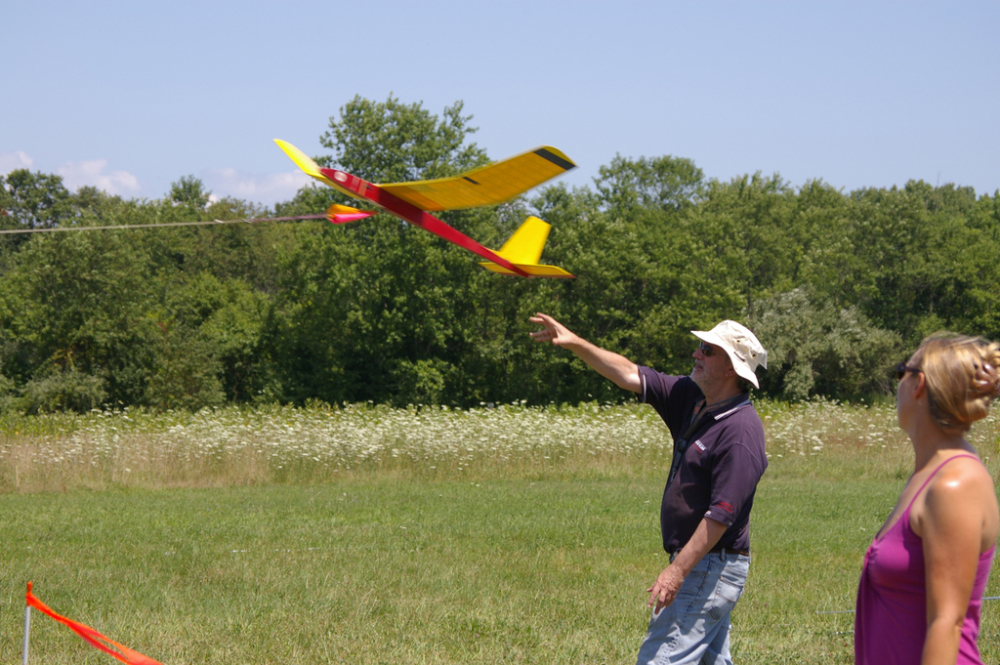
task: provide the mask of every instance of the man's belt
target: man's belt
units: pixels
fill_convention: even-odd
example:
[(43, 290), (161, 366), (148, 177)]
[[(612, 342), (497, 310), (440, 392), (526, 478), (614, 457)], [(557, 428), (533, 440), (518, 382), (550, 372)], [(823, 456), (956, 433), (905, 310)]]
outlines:
[[(746, 556), (751, 555), (748, 549), (736, 549), (717, 546), (710, 549), (708, 553), (712, 553), (717, 554), (725, 552), (731, 554)], [(675, 552), (667, 552), (671, 562), (672, 562), (674, 558), (680, 551)]]
[(750, 552), (746, 549), (737, 549), (729, 547), (716, 546), (709, 550), (709, 553), (723, 553), (723, 552), (745, 556), (749, 556)]

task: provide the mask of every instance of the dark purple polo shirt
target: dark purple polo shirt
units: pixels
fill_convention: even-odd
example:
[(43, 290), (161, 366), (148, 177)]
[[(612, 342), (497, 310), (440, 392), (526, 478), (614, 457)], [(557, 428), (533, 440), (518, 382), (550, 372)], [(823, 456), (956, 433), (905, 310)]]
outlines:
[[(749, 519), (756, 487), (767, 466), (763, 426), (746, 393), (741, 398), (723, 405), (720, 410), (711, 409), (710, 414), (688, 438), (689, 443), (682, 457), (675, 477), (665, 488), (661, 506), (661, 529), (664, 549), (668, 552), (681, 551), (703, 518), (708, 517), (728, 527), (716, 547), (750, 550)], [(668, 426), (676, 445), (690, 425), (695, 405), (704, 398), (702, 391), (690, 377), (666, 375), (640, 365), (639, 372), (642, 383), (641, 401), (652, 406)]]

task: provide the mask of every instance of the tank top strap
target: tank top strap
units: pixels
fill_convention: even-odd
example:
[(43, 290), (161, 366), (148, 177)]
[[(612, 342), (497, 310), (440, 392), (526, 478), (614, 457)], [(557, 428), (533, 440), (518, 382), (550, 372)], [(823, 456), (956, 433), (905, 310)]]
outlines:
[(975, 455), (967, 454), (961, 454), (949, 458), (943, 461), (925, 480), (921, 486), (911, 499), (904, 512), (904, 516), (908, 516), (910, 509), (915, 501), (920, 495), (924, 489), (942, 468), (951, 461), (960, 458), (969, 458), (978, 459)]

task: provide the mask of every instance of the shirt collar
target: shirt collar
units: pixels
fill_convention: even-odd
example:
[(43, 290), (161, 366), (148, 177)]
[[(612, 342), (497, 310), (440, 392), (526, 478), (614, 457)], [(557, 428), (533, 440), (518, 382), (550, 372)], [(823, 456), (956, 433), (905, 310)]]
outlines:
[(728, 416), (751, 402), (748, 393), (741, 393), (733, 397), (711, 405), (708, 410), (715, 420), (719, 420)]

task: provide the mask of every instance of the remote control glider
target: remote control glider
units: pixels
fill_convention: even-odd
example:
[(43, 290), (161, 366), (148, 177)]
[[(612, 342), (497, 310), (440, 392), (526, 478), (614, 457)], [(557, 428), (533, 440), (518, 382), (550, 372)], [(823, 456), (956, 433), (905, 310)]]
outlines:
[[(492, 251), (434, 216), (431, 212), (499, 204), (576, 167), (562, 152), (550, 147), (544, 147), (449, 178), (390, 184), (374, 184), (346, 172), (321, 167), (296, 147), (276, 138), (276, 143), (306, 174), (348, 196), (373, 204), (379, 209), (452, 242), (486, 259), (479, 264), (494, 272), (525, 277), (572, 278), (572, 274), (556, 266), (538, 263), (551, 226), (535, 216), (528, 217), (500, 250)], [(327, 218), (334, 224), (354, 222), (376, 214), (378, 210), (365, 210), (336, 204), (327, 209)]]

